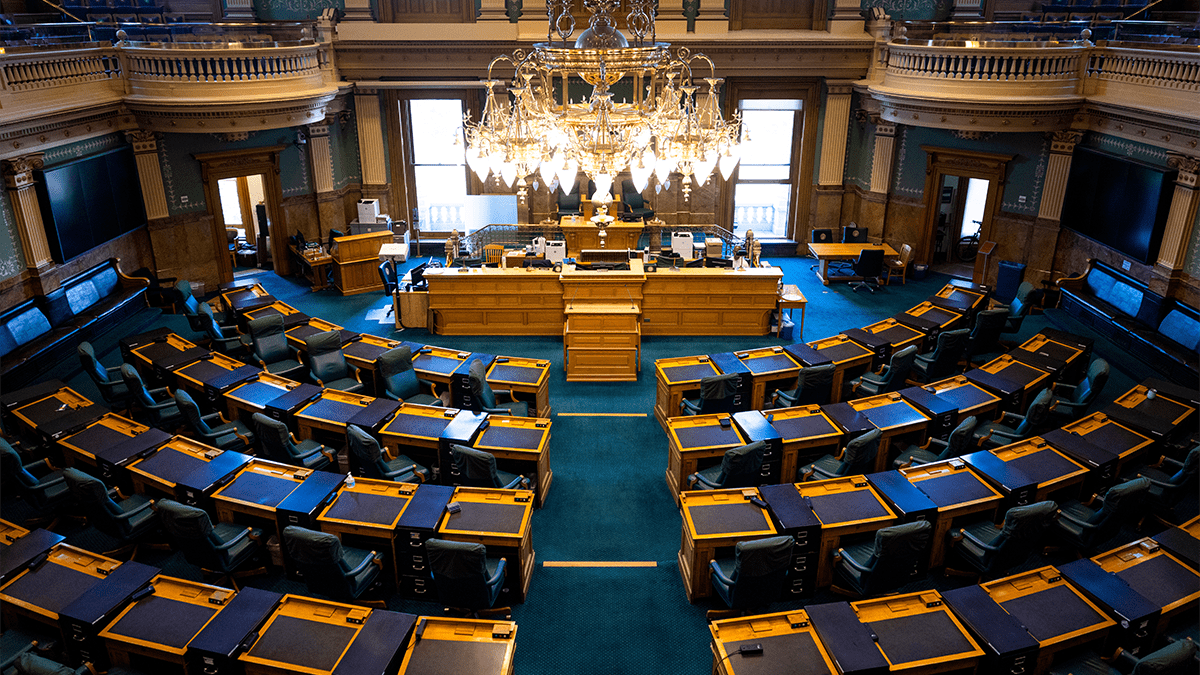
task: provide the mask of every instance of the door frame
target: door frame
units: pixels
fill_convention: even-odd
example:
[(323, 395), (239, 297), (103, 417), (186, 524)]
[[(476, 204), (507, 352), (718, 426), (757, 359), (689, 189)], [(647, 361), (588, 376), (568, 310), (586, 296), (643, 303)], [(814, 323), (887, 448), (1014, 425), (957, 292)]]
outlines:
[[(1015, 155), (975, 151), (922, 145), (921, 149), (927, 153), (926, 179), (924, 189), (924, 228), (914, 253), (914, 262), (928, 264), (932, 262), (941, 197), (941, 187), (945, 176), (952, 175), (962, 178), (976, 178), (988, 180), (989, 185), (980, 232), (980, 243), (992, 240), (992, 224), (1002, 202), (1008, 163)], [(952, 251), (954, 242), (948, 242), (948, 251)]]
[(288, 230), (282, 206), (282, 193), (280, 179), (280, 155), (287, 145), (276, 145), (267, 147), (197, 154), (193, 157), (201, 164), (202, 178), (207, 210), (212, 219), (212, 238), (220, 282), (225, 283), (233, 281), (233, 272), (226, 245), (224, 218), (220, 209), (213, 205), (220, 199), (217, 180), (259, 174), (263, 177), (263, 191), (267, 209), (273, 266), (276, 274), (286, 276), (292, 273), (286, 240)]

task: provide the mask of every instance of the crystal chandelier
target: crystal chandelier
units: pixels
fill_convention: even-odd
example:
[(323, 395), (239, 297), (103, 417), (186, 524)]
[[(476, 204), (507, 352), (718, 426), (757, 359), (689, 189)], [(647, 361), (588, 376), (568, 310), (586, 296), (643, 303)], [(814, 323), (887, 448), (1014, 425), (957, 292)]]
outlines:
[[(716, 167), (727, 180), (739, 159), (740, 119), (724, 120), (719, 105), (721, 79), (714, 76), (714, 64), (707, 56), (656, 41), (654, 25), (655, 0), (624, 0), (628, 30), (634, 37), (634, 46), (617, 30), (614, 16), (623, 0), (585, 0), (585, 6), (592, 14), (589, 25), (569, 47), (567, 40), (576, 30), (570, 0), (547, 0), (548, 42), (493, 59), (488, 68), (488, 97), (480, 122), (465, 121), (467, 163), (483, 181), (492, 173), (524, 195), (527, 177), (537, 172), (545, 184), (573, 185), (580, 170), (595, 182), (597, 194), (608, 193), (615, 176), (628, 169), (637, 190), (644, 191), (652, 175), (664, 184), (672, 172), (681, 172), (684, 198), (689, 198), (692, 180), (703, 187)], [(594, 88), (585, 101), (568, 100), (568, 77), (577, 75)], [(614, 101), (610, 88), (627, 76), (633, 83), (634, 101)], [(511, 64), (515, 71), (506, 91), (492, 73), (501, 62)], [(701, 86), (693, 79), (693, 66), (708, 67)]]

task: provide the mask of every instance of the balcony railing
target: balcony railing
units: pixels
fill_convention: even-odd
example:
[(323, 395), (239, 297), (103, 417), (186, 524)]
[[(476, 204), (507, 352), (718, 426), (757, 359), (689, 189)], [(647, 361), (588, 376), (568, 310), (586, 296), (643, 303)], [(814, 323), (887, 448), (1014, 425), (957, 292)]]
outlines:
[(977, 97), (996, 97), (1047, 98), (1076, 95), (1080, 68), (1091, 43), (1086, 41), (1023, 41), (1019, 42), (956, 40), (919, 40), (900, 38), (889, 44), (887, 66), (883, 86), (890, 89), (908, 89), (926, 96), (963, 97), (965, 83), (971, 83), (971, 93)]

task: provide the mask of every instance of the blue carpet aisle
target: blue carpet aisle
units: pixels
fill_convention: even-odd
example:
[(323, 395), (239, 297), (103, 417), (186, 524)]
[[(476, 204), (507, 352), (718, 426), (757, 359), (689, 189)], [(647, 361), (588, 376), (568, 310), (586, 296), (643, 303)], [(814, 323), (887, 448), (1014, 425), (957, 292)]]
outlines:
[[(554, 419), (550, 454), (555, 478), (546, 505), (532, 516), (537, 565), (526, 603), (512, 607), (518, 629), (515, 668), (520, 675), (676, 673), (694, 675), (710, 672), (711, 660), (705, 610), (717, 606), (709, 601), (690, 606), (683, 590), (676, 560), (681, 534), (681, 516), (664, 482), (668, 441), (652, 415), (655, 393), (654, 361), (659, 358), (719, 352), (778, 344), (774, 336), (746, 337), (644, 338), (639, 381), (632, 383), (566, 383), (561, 337), (480, 337), (432, 336), (424, 329), (393, 330), (390, 325), (366, 318), (369, 311), (385, 305), (380, 293), (343, 297), (330, 290), (312, 294), (303, 282), (264, 273), (255, 276), (273, 295), (310, 315), (332, 321), (354, 331), (472, 351), (548, 359), (552, 362), (550, 388)], [(784, 283), (798, 285), (809, 301), (802, 339), (796, 325), (795, 341), (810, 341), (872, 323), (918, 303), (945, 284), (948, 277), (932, 273), (927, 279), (884, 288), (877, 294), (852, 292), (846, 285), (822, 286), (811, 269), (812, 259), (779, 258), (769, 261), (784, 270)], [(1115, 361), (1111, 380), (1097, 407), (1101, 407), (1149, 373), (1126, 357)], [(198, 580), (200, 574), (177, 554), (148, 552), (138, 560), (163, 567), (167, 574)], [(99, 394), (75, 364), (64, 364), (54, 373), (86, 396), (98, 399)], [(193, 335), (182, 316), (145, 314), (139, 322), (140, 331), (164, 325), (187, 337)], [(246, 581), (278, 592), (306, 593), (305, 586), (276, 576)], [(92, 528), (70, 531), (68, 542), (96, 550), (107, 543)], [(1055, 321), (1071, 322), (1051, 312), (1027, 318), (1018, 339), (1023, 339)], [(441, 606), (395, 599), (389, 602), (390, 609), (421, 614), (441, 614)], [(654, 563), (639, 567), (543, 567), (545, 562)], [(120, 360), (115, 334), (96, 350), (105, 366), (117, 365)], [(932, 576), (909, 589), (960, 586), (967, 582)], [(1030, 560), (1030, 567), (1064, 561), (1053, 558)], [(839, 599), (823, 592), (810, 602), (827, 602)], [(1086, 333), (1082, 326), (1056, 323), (1059, 328)], [(772, 610), (789, 609), (806, 603), (781, 603)], [(401, 273), (428, 258), (419, 258), (401, 267)]]

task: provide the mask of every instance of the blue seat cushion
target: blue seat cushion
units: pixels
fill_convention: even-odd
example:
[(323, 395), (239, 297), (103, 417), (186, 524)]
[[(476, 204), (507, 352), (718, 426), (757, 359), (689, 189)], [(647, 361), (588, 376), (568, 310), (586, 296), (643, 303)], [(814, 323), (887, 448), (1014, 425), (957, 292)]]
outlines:
[(1178, 310), (1172, 310), (1164, 318), (1157, 329), (1160, 334), (1188, 350), (1195, 351), (1200, 347), (1200, 322), (1184, 314)]

